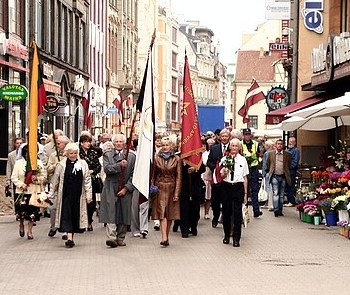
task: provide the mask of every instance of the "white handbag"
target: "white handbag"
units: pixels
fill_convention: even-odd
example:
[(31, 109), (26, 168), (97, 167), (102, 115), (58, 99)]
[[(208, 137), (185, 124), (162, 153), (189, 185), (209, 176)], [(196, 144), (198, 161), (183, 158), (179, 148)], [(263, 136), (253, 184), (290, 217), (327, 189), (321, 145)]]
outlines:
[(265, 179), (262, 179), (261, 185), (258, 193), (258, 201), (261, 202), (266, 202), (268, 199), (268, 193), (265, 189)]

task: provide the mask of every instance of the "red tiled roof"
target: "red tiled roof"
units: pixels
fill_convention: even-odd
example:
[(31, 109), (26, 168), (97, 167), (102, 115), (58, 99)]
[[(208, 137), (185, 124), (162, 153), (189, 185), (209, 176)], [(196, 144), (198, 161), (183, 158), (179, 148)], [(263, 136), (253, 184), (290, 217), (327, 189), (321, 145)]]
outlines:
[(275, 73), (274, 74), (275, 68), (271, 65), (280, 58), (280, 54), (262, 55), (264, 56), (260, 57), (261, 53), (260, 51), (238, 51), (236, 69), (235, 82), (244, 82), (251, 81), (253, 76), (258, 83), (265, 82), (274, 81)]

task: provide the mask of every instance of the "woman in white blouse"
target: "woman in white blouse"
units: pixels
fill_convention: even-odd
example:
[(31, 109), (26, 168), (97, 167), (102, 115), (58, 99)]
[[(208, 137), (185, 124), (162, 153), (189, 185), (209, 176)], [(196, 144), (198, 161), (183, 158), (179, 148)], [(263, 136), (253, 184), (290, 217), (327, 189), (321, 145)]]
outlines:
[(20, 221), (19, 228), (19, 236), (24, 237), (25, 233), (24, 224), (24, 220), (28, 220), (27, 237), (29, 240), (33, 240), (33, 235), (32, 231), (34, 222), (38, 221), (40, 218), (39, 212), (39, 208), (29, 204), (30, 198), (35, 197), (43, 191), (43, 186), (46, 179), (46, 171), (42, 163), (38, 158), (37, 162), (38, 168), (30, 177), (26, 176), (27, 159), (28, 149), (28, 144), (23, 145), (21, 150), (20, 159), (16, 161), (11, 177), (12, 183), (16, 186), (15, 195), (15, 206), (16, 220)]

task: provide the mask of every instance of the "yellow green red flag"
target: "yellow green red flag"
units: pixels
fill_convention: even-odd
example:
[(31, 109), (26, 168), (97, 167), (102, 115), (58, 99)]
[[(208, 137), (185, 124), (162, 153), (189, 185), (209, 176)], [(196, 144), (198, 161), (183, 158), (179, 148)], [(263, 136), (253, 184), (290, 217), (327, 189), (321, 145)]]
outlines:
[(27, 179), (27, 183), (30, 182), (30, 177), (27, 176), (34, 174), (32, 173), (37, 170), (38, 139), (38, 126), (39, 116), (43, 111), (43, 106), (47, 103), (47, 99), (41, 72), (39, 55), (36, 43), (35, 41), (32, 41), (31, 46), (33, 50), (31, 72), (30, 92), (29, 101), (29, 128), (28, 147), (27, 170), (26, 168)]

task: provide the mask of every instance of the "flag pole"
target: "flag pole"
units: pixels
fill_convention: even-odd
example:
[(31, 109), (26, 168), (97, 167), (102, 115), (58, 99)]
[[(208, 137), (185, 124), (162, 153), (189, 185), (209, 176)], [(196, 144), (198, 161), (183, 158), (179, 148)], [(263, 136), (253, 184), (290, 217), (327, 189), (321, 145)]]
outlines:
[[(138, 114), (137, 110), (135, 110), (133, 117), (133, 118), (132, 122), (129, 136), (127, 144), (126, 157), (127, 158), (129, 151), (131, 147), (132, 140), (132, 136), (135, 126), (136, 118)], [(154, 41), (156, 37), (156, 29), (154, 29), (151, 40), (148, 52), (148, 57), (150, 53), (154, 43)]]
[[(129, 137), (127, 140), (127, 146), (125, 155), (125, 159), (127, 160), (131, 148), (132, 140), (132, 136), (134, 132), (135, 124), (137, 116), (139, 112), (136, 110), (135, 110), (132, 121)], [(147, 61), (151, 52), (156, 36), (156, 30), (155, 28), (153, 33), (148, 51)], [(126, 171), (125, 167), (122, 167), (121, 179), (119, 187), (119, 191), (120, 190), (124, 187), (125, 171)]]

